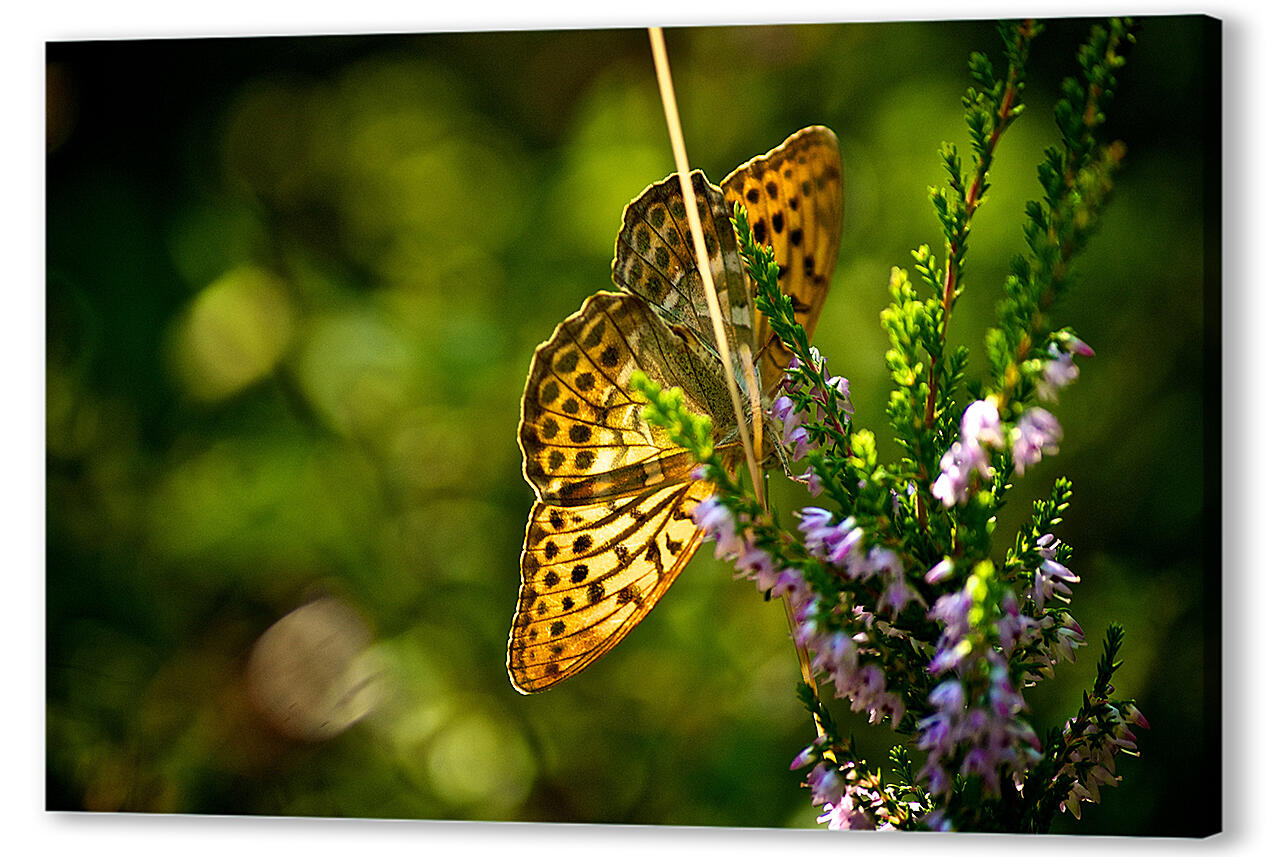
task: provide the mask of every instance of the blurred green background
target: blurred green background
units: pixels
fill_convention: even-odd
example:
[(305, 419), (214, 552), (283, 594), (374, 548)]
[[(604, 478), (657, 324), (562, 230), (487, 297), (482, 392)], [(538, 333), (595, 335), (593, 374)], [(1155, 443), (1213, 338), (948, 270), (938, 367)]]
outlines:
[[(587, 295), (608, 287), (613, 241), (625, 204), (672, 168), (646, 34), (617, 30), (338, 37), (53, 43), (48, 46), (47, 517), (47, 806), (52, 809), (813, 827), (816, 811), (786, 765), (812, 734), (792, 691), (798, 676), (782, 613), (703, 552), (650, 617), (606, 659), (560, 687), (530, 698), (512, 691), (503, 666), (530, 493), (514, 438), (530, 354)], [(1059, 405), (1064, 447), (1020, 485), (999, 533), (1006, 540), (1059, 473), (1075, 479), (1076, 503), (1060, 534), (1077, 548), (1075, 612), (1094, 645), (1029, 698), (1041, 730), (1074, 712), (1108, 620), (1128, 630), (1118, 693), (1136, 697), (1153, 728), (1140, 736), (1142, 759), (1121, 761), (1122, 784), (1055, 831), (1195, 836), (1216, 826), (1187, 796), (1219, 792), (1217, 540), (1213, 460), (1207, 456), (1206, 356), (1215, 371), (1211, 298), (1217, 163), (1205, 163), (1219, 91), (1217, 35), (1204, 18), (1147, 18), (1106, 126), (1131, 152), (1101, 229), (1081, 262), (1079, 286), (1056, 313), (1098, 351)], [(841, 258), (816, 341), (851, 384), (858, 414), (892, 456), (883, 410), (888, 390), (879, 321), (891, 268), (938, 234), (924, 186), (940, 183), (939, 141), (967, 141), (960, 105), (970, 50), (1001, 54), (990, 22), (669, 29), (667, 37), (691, 160), (716, 179), (805, 124), (827, 123), (841, 138), (848, 202)], [(1000, 143), (989, 204), (978, 215), (953, 341), (979, 347), (1011, 255), (1020, 250), (1022, 206), (1038, 196), (1034, 165), (1054, 137), (1050, 108), (1088, 22), (1060, 19), (1033, 46), (1027, 114)], [(877, 756), (893, 736), (860, 727), (860, 749)], [(805, 500), (775, 479), (779, 503)]]

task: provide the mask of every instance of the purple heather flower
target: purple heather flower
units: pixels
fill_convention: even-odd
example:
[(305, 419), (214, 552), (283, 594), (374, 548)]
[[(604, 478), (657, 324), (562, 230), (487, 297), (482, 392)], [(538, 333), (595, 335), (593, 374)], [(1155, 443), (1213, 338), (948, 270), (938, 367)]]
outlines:
[(1131, 724), (1140, 726), (1145, 729), (1149, 729), (1150, 726), (1147, 720), (1132, 701), (1123, 705), (1121, 713), (1124, 721)]
[(1045, 601), (1051, 597), (1056, 597), (1065, 603), (1069, 603), (1072, 592), (1067, 584), (1079, 582), (1080, 578), (1054, 559), (1045, 559), (1035, 571), (1033, 578), (1032, 596), (1038, 609), (1043, 610)]
[(950, 820), (946, 818), (941, 810), (934, 810), (925, 816), (923, 820), (926, 827), (930, 830), (937, 832), (947, 832), (952, 830), (953, 826)]
[(807, 430), (802, 423), (803, 415), (791, 398), (785, 395), (779, 395), (774, 401), (771, 410), (773, 416), (782, 422), (781, 435), (784, 444), (792, 446), (792, 461), (800, 461), (812, 448), (812, 442)]
[[(801, 520), (798, 529), (804, 534), (806, 548), (815, 558), (837, 561), (833, 559), (833, 550), (839, 550), (841, 560), (861, 537), (861, 531), (856, 528), (852, 518), (847, 518), (835, 525), (831, 525), (832, 513), (818, 507), (806, 507), (796, 514)], [(859, 533), (856, 537), (850, 537), (853, 532)]]
[(1136, 736), (1127, 726), (1122, 726), (1117, 730), (1117, 734), (1112, 739), (1112, 743), (1117, 747), (1128, 752), (1133, 753), (1137, 750)]
[[(1098, 765), (1091, 773), (1091, 778), (1101, 783), (1112, 787), (1117, 786), (1119, 781), (1117, 777), (1103, 765)], [(1110, 763), (1114, 766), (1114, 760)], [(1108, 756), (1108, 758), (1113, 759), (1113, 757)]]
[(771, 591), (776, 584), (780, 573), (768, 553), (748, 542), (744, 542), (745, 549), (735, 562), (735, 567), (742, 572), (741, 576), (754, 580), (760, 592)]
[(993, 472), (988, 462), (985, 450), (976, 441), (967, 443), (962, 440), (955, 442), (952, 446), (942, 457), (940, 464), (940, 474), (931, 487), (932, 494), (946, 506), (951, 507), (968, 499), (968, 491), (971, 475), (975, 473), (983, 479), (989, 479)]
[(1061, 541), (1056, 539), (1052, 533), (1045, 533), (1038, 538), (1036, 544), (1036, 550), (1044, 559), (1056, 559), (1059, 547), (1062, 545)]
[(921, 750), (929, 750), (941, 748), (947, 753), (954, 742), (952, 735), (952, 727), (953, 715), (948, 712), (940, 712), (927, 716), (919, 721), (919, 736), (917, 743)]
[(1058, 390), (1077, 379), (1080, 371), (1073, 363), (1073, 355), (1094, 356), (1093, 350), (1081, 340), (1071, 335), (1065, 342), (1065, 350), (1056, 342), (1050, 343), (1048, 349), (1049, 359), (1045, 362), (1040, 379), (1037, 384), (1037, 393), (1042, 400), (1057, 401)]
[(786, 596), (798, 613), (813, 598), (812, 594), (800, 571), (790, 568), (785, 568), (779, 572), (777, 582), (773, 588), (774, 596)]
[(865, 704), (860, 702), (851, 706), (855, 711), (861, 708), (865, 709), (868, 715), (869, 722), (874, 725), (879, 723), (884, 717), (888, 716), (892, 728), (897, 729), (905, 715), (905, 703), (898, 693), (883, 690), (876, 695), (865, 699)]
[(950, 557), (945, 557), (925, 574), (924, 579), (925, 583), (932, 585), (939, 583), (951, 578), (955, 569), (955, 565), (953, 561)]
[[(928, 699), (935, 712), (919, 721), (917, 746), (928, 755), (919, 777), (935, 795), (944, 795), (951, 789), (950, 771), (980, 776), (989, 792), (999, 792), (1001, 775), (1019, 773), (1031, 761), (1039, 757), (1040, 745), (1033, 729), (1018, 716), (1026, 707), (1020, 688), (1014, 685), (1006, 659), (1014, 643), (1028, 636), (1036, 625), (1017, 613), (1017, 598), (1010, 592), (1002, 599), (1003, 615), (996, 621), (1004, 650), (976, 646), (970, 636), (970, 616), (974, 601), (968, 587), (939, 597), (927, 615), (944, 626), (929, 671), (937, 675), (954, 669), (959, 677), (949, 677), (935, 686)], [(979, 697), (971, 703), (970, 696), (976, 691)]]
[(790, 770), (796, 770), (803, 767), (806, 767), (816, 761), (819, 757), (817, 749), (812, 743), (804, 748), (795, 758), (790, 765)]
[(969, 612), (972, 605), (972, 597), (967, 588), (939, 597), (929, 612), (929, 618), (940, 622), (944, 625), (943, 640), (952, 643), (957, 642), (969, 632)]
[(852, 519), (847, 519), (838, 527), (833, 529), (830, 536), (824, 539), (823, 543), (827, 548), (826, 558), (831, 562), (838, 565), (845, 563), (847, 558), (858, 556), (864, 532), (860, 527), (852, 526)]
[[(968, 498), (967, 491), (968, 476), (966, 471), (954, 466), (954, 453), (958, 453), (962, 448), (958, 443), (943, 457), (943, 471), (931, 486), (931, 492), (944, 506), (951, 507)], [(950, 461), (947, 456), (953, 456)]]
[(897, 729), (905, 713), (905, 704), (900, 695), (893, 693), (884, 693), (875, 706), (868, 709), (869, 719), (873, 725), (878, 723), (887, 713), (889, 717), (892, 728)]
[(1037, 383), (1037, 394), (1042, 400), (1057, 401), (1059, 389), (1076, 380), (1079, 374), (1079, 369), (1074, 365), (1072, 355), (1061, 350), (1056, 343), (1050, 343), (1049, 348), (1049, 359), (1044, 362), (1041, 376)]
[(843, 676), (837, 676), (835, 687), (837, 694), (850, 698), (854, 710), (864, 710), (873, 706), (885, 692), (885, 679), (883, 671), (878, 666), (871, 665), (852, 671)]
[(696, 505), (692, 511), (691, 515), (695, 523), (706, 532), (706, 537), (716, 542), (716, 558), (722, 558), (727, 553), (740, 553), (741, 542), (736, 533), (736, 524), (733, 514), (719, 500), (716, 496), (712, 495)]
[(982, 480), (990, 479), (994, 473), (988, 462), (986, 447), (1003, 448), (1005, 444), (1005, 433), (994, 401), (990, 399), (976, 400), (967, 407), (961, 419), (960, 437), (943, 456), (940, 462), (940, 474), (931, 487), (932, 494), (946, 506), (951, 507), (967, 500), (971, 477), (976, 474)]
[(783, 436), (783, 442), (793, 446), (792, 457), (793, 462), (797, 462), (803, 459), (813, 448), (810, 437), (804, 426), (798, 426)]
[(778, 570), (769, 554), (756, 546), (753, 542), (749, 531), (741, 535), (737, 534), (734, 516), (714, 495), (696, 505), (691, 514), (695, 523), (706, 531), (706, 538), (716, 543), (715, 554), (717, 559), (732, 558), (742, 577), (753, 578), (760, 592), (768, 592), (776, 588), (785, 575), (790, 575), (786, 582), (793, 585), (799, 574), (791, 569)]
[(854, 808), (852, 798), (843, 795), (839, 800), (833, 803), (827, 803), (824, 808), (825, 812), (819, 815), (817, 819), (817, 823), (826, 823), (829, 830), (846, 830), (851, 829)]
[[(810, 346), (810, 357), (820, 371), (825, 370), (825, 358), (821, 355), (816, 347)], [(793, 371), (799, 369), (802, 364), (798, 356), (793, 356), (788, 366), (788, 370)], [(789, 375), (786, 380), (790, 380)]]
[(848, 379), (843, 376), (835, 376), (827, 379), (827, 384), (830, 390), (834, 392), (835, 403), (838, 411), (850, 416), (853, 414), (854, 410), (849, 397), (849, 384)]
[(1045, 640), (1048, 650), (1051, 664), (1060, 662), (1064, 660), (1074, 663), (1075, 659), (1075, 649), (1085, 644), (1083, 630), (1076, 620), (1068, 614), (1062, 614), (1057, 617), (1054, 625), (1045, 629)]
[(857, 581), (878, 573), (884, 580), (884, 590), (876, 610), (891, 609), (895, 617), (909, 600), (923, 601), (919, 594), (906, 583), (901, 560), (894, 552), (883, 546), (874, 546), (864, 552), (862, 545), (866, 533), (849, 517), (833, 527), (831, 512), (815, 507), (808, 507), (797, 513), (801, 520), (799, 528), (804, 535), (806, 547), (814, 557), (828, 561), (845, 572), (849, 579)]
[[(828, 528), (833, 517), (831, 511), (818, 507), (805, 507), (795, 514), (801, 519), (798, 528), (805, 536), (805, 544), (808, 551), (816, 556), (825, 556), (825, 551), (822, 545)], [(823, 553), (818, 552), (823, 549)]]
[(1128, 725), (1139, 721), (1145, 726), (1146, 721), (1131, 701), (1118, 706), (1108, 705), (1104, 708), (1099, 720), (1087, 723), (1076, 739), (1070, 737), (1075, 730), (1076, 718), (1069, 718), (1063, 728), (1063, 736), (1075, 742), (1058, 774), (1059, 777), (1068, 777), (1071, 784), (1069, 792), (1060, 805), (1061, 811), (1070, 811), (1079, 819), (1081, 802), (1100, 802), (1100, 785), (1116, 785), (1119, 779), (1115, 774), (1115, 755), (1119, 752), (1137, 755), (1136, 737)]
[(1003, 659), (988, 658), (992, 666), (990, 672), (990, 699), (992, 710), (999, 718), (1007, 719), (1025, 707), (1025, 701), (1021, 694), (1013, 685)]
[(1069, 811), (1074, 815), (1077, 820), (1081, 818), (1080, 804), (1082, 800), (1086, 801), (1090, 800), (1087, 787), (1077, 781), (1073, 784), (1067, 797), (1060, 805), (1060, 811)]
[(779, 395), (774, 401), (772, 409), (773, 415), (782, 422), (782, 432), (785, 436), (800, 424), (799, 415), (796, 410), (794, 401), (786, 395)]
[(944, 795), (950, 791), (950, 778), (944, 768), (944, 761), (951, 756), (959, 740), (963, 736), (958, 734), (953, 716), (942, 713), (936, 713), (920, 720), (918, 725), (919, 735), (916, 746), (927, 753), (927, 758), (920, 770), (918, 779), (924, 782), (928, 791), (935, 795)]
[(893, 829), (891, 825), (887, 823), (880, 828), (876, 828), (873, 817), (867, 814), (865, 810), (861, 808), (856, 808), (850, 813), (848, 829), (856, 830), (889, 829)]
[(957, 679), (949, 679), (936, 686), (930, 693), (928, 698), (930, 703), (940, 712), (950, 715), (955, 715), (963, 709), (965, 703), (964, 690), (962, 683)]
[(866, 640), (863, 634), (851, 636), (842, 632), (825, 633), (821, 631), (816, 621), (802, 622), (796, 636), (813, 650), (812, 664), (815, 670), (826, 675), (833, 685), (835, 696), (849, 699), (853, 711), (866, 711), (873, 725), (888, 716), (895, 729), (905, 714), (905, 704), (899, 695), (888, 690), (885, 675), (881, 668), (872, 664), (864, 665), (859, 663), (858, 648), (859, 638)]
[(1012, 592), (1007, 591), (1002, 598), (1003, 615), (996, 622), (1002, 651), (1009, 653), (1030, 640), (1039, 627), (1035, 620), (1022, 614), (1018, 608), (1018, 600)]
[[(860, 665), (858, 657), (858, 643), (867, 641), (865, 634), (827, 633), (816, 615), (811, 615), (816, 605), (806, 587), (805, 602), (809, 610), (797, 610), (796, 640), (813, 650), (813, 667), (827, 676), (833, 684), (836, 696), (848, 698), (854, 711), (866, 711), (874, 724), (888, 715), (896, 726), (905, 715), (905, 705), (900, 696), (887, 690), (884, 672), (875, 665)], [(878, 545), (864, 550), (865, 533), (850, 517), (834, 524), (832, 512), (818, 507), (807, 507), (797, 513), (807, 549), (815, 557), (829, 562), (854, 581), (876, 575), (884, 582), (876, 611), (890, 611), (896, 616), (910, 600), (924, 601), (907, 582), (901, 559), (890, 549)], [(850, 623), (864, 622), (869, 628), (876, 615), (854, 605), (847, 618)]]
[(744, 550), (735, 561), (735, 568), (742, 572), (744, 576), (753, 577), (773, 565), (772, 560), (768, 553), (750, 543), (744, 545)]
[(815, 650), (813, 666), (825, 672), (835, 680), (838, 694), (844, 695), (847, 687), (855, 682), (859, 664), (857, 646), (848, 634), (839, 631), (813, 638)]
[(931, 672), (940, 673), (956, 668), (971, 653), (972, 647), (967, 640), (962, 639), (955, 645), (939, 648), (928, 667)]
[(1070, 353), (1088, 357), (1096, 356), (1094, 350), (1083, 341), (1074, 335), (1070, 335), (1065, 342), (1067, 349)]
[(923, 604), (924, 600), (915, 589), (906, 582), (904, 570), (901, 560), (894, 552), (882, 546), (875, 546), (868, 552), (865, 565), (873, 572), (878, 572), (885, 583), (885, 587), (880, 598), (877, 602), (876, 609), (883, 612), (887, 608), (895, 619), (907, 603), (913, 600)]
[(792, 373), (800, 368), (801, 362), (798, 357), (793, 356), (783, 374), (780, 384), (780, 389), (789, 392), (794, 392), (794, 380)]
[(1013, 431), (1013, 440), (1012, 449), (1016, 472), (1021, 476), (1029, 466), (1041, 460), (1042, 454), (1056, 454), (1058, 450), (1057, 444), (1062, 436), (1062, 430), (1056, 418), (1047, 410), (1036, 407), (1028, 410), (1022, 417)]
[(981, 776), (989, 792), (998, 793), (1001, 773), (1017, 774), (1040, 758), (1040, 744), (1034, 730), (1016, 715), (1025, 708), (1025, 702), (1019, 690), (1013, 687), (1004, 656), (989, 650), (985, 659), (989, 667), (985, 707), (968, 707), (964, 686), (959, 679), (950, 679), (938, 685), (930, 694), (929, 701), (936, 712), (920, 720), (917, 746), (928, 755), (919, 777), (934, 795), (945, 795), (951, 788), (947, 761), (958, 761), (960, 775), (976, 774)]
[(806, 781), (812, 792), (812, 801), (815, 806), (838, 803), (843, 796), (845, 789), (845, 778), (828, 763), (824, 761), (816, 765), (807, 776)]
[(781, 571), (777, 570), (774, 566), (770, 565), (769, 567), (760, 569), (754, 576), (758, 591), (762, 593), (768, 593), (774, 591), (781, 576)]
[(914, 499), (916, 492), (916, 488), (914, 483), (908, 482), (905, 489), (905, 497), (899, 495), (897, 491), (890, 489), (893, 513), (895, 516), (901, 513), (904, 502), (909, 502)]
[(982, 777), (987, 793), (995, 794), (999, 792), (999, 777), (997, 771), (998, 757), (980, 747), (974, 747), (964, 758), (961, 764), (960, 772), (962, 776), (977, 773)]
[[(803, 620), (797, 617), (796, 625), (792, 634), (794, 641), (812, 652), (820, 648), (818, 644), (823, 638), (823, 632), (820, 621), (812, 614)], [(816, 671), (820, 669), (814, 662), (811, 654), (811, 664)], [(815, 607), (816, 602), (810, 602), (810, 607)]]
[(882, 611), (887, 607), (894, 618), (905, 608), (906, 604), (913, 600), (924, 603), (918, 592), (907, 583), (904, 578), (898, 577), (892, 579), (877, 602), (877, 610)]
[(825, 806), (825, 812), (816, 819), (820, 823), (826, 823), (829, 830), (846, 830), (850, 829), (869, 830), (875, 827), (874, 820), (861, 808), (856, 805), (852, 795), (846, 793), (839, 801)]
[(867, 561), (871, 568), (891, 578), (901, 578), (905, 573), (899, 556), (891, 550), (881, 545), (877, 545), (871, 548), (867, 555)]
[[(834, 526), (830, 526), (814, 532), (813, 536), (820, 537), (813, 552), (816, 557), (825, 559), (837, 563), (843, 560), (847, 555), (857, 544), (861, 537), (861, 530), (857, 528), (852, 518), (847, 518)], [(835, 552), (838, 548), (840, 552), (839, 559), (835, 559)]]
[(961, 438), (966, 444), (976, 442), (995, 448), (1003, 448), (1005, 442), (1004, 433), (998, 410), (993, 400), (989, 398), (975, 401), (968, 406), (961, 418)]

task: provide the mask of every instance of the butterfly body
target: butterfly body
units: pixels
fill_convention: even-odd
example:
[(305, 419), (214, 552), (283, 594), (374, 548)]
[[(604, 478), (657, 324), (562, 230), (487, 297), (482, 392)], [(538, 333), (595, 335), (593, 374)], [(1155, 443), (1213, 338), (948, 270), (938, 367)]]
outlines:
[[(508, 672), (520, 692), (540, 691), (583, 669), (621, 640), (653, 607), (695, 552), (703, 534), (690, 516), (694, 506), (712, 494), (712, 485), (695, 477), (696, 462), (661, 429), (643, 420), (644, 398), (628, 384), (637, 369), (667, 388), (682, 388), (687, 409), (710, 419), (714, 441), (733, 461), (741, 451), (731, 397), (716, 350), (710, 308), (696, 268), (688, 219), (675, 175), (648, 188), (625, 209), (613, 265), (613, 280), (623, 291), (594, 293), (535, 350), (523, 399), (518, 440), (524, 456), (524, 476), (535, 492), (521, 557), (521, 588), (508, 648)], [(720, 189), (696, 170), (692, 175), (717, 300), (732, 354), (763, 354), (760, 374), (750, 359), (734, 361), (734, 380), (747, 402), (751, 388), (773, 391), (789, 358), (753, 308), (753, 287), (744, 272), (731, 219), (732, 203), (741, 202), (753, 220), (771, 229), (778, 215), (784, 242), (795, 239), (792, 266), (780, 281), (797, 302), (797, 320), (815, 325), (838, 245), (843, 203), (835, 138), (828, 129), (813, 127), (798, 132), (776, 149), (732, 172)], [(779, 449), (776, 437), (765, 448)]]

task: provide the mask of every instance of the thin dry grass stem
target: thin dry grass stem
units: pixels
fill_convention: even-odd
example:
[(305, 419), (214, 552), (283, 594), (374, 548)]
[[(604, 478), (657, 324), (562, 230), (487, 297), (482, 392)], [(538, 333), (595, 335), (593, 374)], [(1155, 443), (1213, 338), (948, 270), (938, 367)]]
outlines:
[[(755, 373), (750, 370), (753, 365), (751, 352), (747, 344), (739, 342), (739, 357), (745, 370), (744, 375), (747, 385), (747, 389), (752, 411), (752, 432), (753, 448), (757, 461), (763, 461), (763, 423), (760, 392)], [(761, 501), (767, 508), (767, 497), (762, 497)]]
[(665, 115), (681, 188), (690, 225), (699, 272), (705, 292), (717, 346), (739, 430), (754, 491), (758, 501), (764, 503), (763, 486), (757, 458), (749, 435), (732, 363), (733, 358), (730, 351), (719, 304), (710, 270), (710, 263), (690, 177), (690, 169), (678, 113), (664, 39), (661, 28), (651, 27), (649, 33)]
[[(662, 29), (650, 26), (649, 34), (662, 101), (683, 198), (689, 219), (700, 276), (706, 295), (719, 355), (724, 371), (755, 495), (761, 506), (767, 510), (767, 498), (759, 465), (763, 457), (762, 438), (763, 431), (760, 392), (751, 368), (753, 364), (748, 346), (741, 344), (745, 379), (751, 399), (754, 432), (749, 435), (732, 365), (732, 358), (710, 269), (710, 263), (692, 185), (689, 166)], [(803, 680), (817, 694), (808, 651), (796, 638), (797, 624), (793, 609), (788, 599), (782, 598), (788, 625), (799, 662)], [(815, 715), (815, 725), (819, 739), (825, 735), (824, 730)]]

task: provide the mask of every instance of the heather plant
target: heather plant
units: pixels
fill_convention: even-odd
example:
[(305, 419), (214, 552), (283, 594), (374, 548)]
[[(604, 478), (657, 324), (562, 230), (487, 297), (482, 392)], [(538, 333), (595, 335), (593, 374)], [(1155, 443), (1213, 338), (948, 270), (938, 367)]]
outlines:
[[(884, 360), (892, 382), (887, 409), (896, 456), (882, 456), (882, 440), (860, 424), (850, 403), (850, 379), (835, 374), (795, 320), (791, 299), (780, 292), (772, 248), (758, 244), (740, 207), (735, 224), (744, 263), (756, 286), (756, 306), (794, 357), (769, 410), (777, 449), (790, 478), (804, 484), (815, 499), (791, 524), (751, 490), (713, 445), (708, 422), (685, 409), (679, 390), (663, 390), (638, 373), (631, 381), (650, 401), (645, 415), (695, 455), (716, 491), (693, 514), (716, 550), (768, 598), (786, 600), (804, 676), (798, 695), (815, 722), (817, 736), (793, 761), (820, 812), (816, 820), (832, 827), (1044, 832), (1054, 817), (1100, 799), (1100, 786), (1118, 783), (1117, 756), (1138, 754), (1133, 727), (1148, 725), (1132, 700), (1117, 697), (1113, 686), (1124, 631), (1114, 624), (1102, 635), (1096, 678), (1073, 717), (1039, 735), (1027, 720), (1026, 688), (1054, 678), (1055, 667), (1085, 645), (1084, 631), (1072, 615), (1072, 549), (1055, 534), (1069, 508), (1073, 484), (1061, 477), (1018, 529), (1011, 548), (999, 555), (993, 544), (1013, 482), (1057, 452), (1065, 437), (1051, 407), (1079, 374), (1075, 359), (1095, 354), (1070, 327), (1054, 327), (1050, 316), (1073, 283), (1075, 261), (1095, 229), (1125, 149), (1099, 136), (1135, 27), (1124, 18), (1093, 29), (1078, 53), (1079, 73), (1065, 80), (1053, 114), (1062, 136), (1038, 167), (1042, 198), (1026, 205), (1025, 251), (1014, 258), (985, 341), (989, 369), (971, 374), (968, 350), (948, 342), (949, 323), (967, 286), (964, 267), (976, 214), (991, 192), (989, 175), (999, 142), (1025, 108), (1022, 100), (1029, 50), (1042, 26), (1032, 21), (1000, 25), (1006, 69), (1001, 75), (986, 55), (974, 53), (969, 62), (973, 83), (963, 98), (971, 155), (968, 166), (952, 143), (940, 149), (945, 183), (928, 191), (942, 231), (939, 251), (924, 245), (911, 253), (913, 273), (895, 267), (889, 275), (889, 303), (879, 318), (889, 341)], [(898, 742), (884, 760), (867, 759), (841, 731), (819, 691), (827, 684), (832, 697), (894, 732)]]

